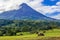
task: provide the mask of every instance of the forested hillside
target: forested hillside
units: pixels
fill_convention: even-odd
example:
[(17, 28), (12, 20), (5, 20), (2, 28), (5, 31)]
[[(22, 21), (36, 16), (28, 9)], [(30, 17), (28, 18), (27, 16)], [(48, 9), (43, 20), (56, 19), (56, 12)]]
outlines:
[(0, 20), (0, 36), (5, 36), (3, 35), (11, 36), (15, 35), (20, 32), (27, 32), (34, 33), (40, 30), (47, 30), (56, 28), (60, 28), (60, 22), (54, 21), (48, 21), (42, 20), (44, 21), (36, 20), (12, 20), (14, 21), (8, 20)]

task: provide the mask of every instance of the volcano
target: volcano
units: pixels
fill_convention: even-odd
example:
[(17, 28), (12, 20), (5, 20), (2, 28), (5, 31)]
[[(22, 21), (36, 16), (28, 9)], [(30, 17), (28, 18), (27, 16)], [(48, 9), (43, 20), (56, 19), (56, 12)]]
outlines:
[(24, 19), (29, 20), (55, 20), (55, 19), (48, 17), (38, 12), (32, 8), (27, 4), (23, 3), (24, 4), (21, 4), (19, 9), (17, 10), (13, 10), (4, 12), (0, 14), (0, 19), (4, 19), (13, 20), (26, 20)]

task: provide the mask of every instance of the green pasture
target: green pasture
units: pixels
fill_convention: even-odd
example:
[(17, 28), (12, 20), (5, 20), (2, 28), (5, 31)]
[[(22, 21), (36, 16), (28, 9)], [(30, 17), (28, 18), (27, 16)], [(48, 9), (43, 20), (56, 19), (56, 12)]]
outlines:
[(39, 40), (37, 39), (41, 40), (45, 40), (45, 38), (56, 37), (60, 37), (60, 29), (54, 29), (50, 30), (46, 30), (46, 33), (43, 34), (46, 36), (38, 36), (38, 34), (31, 34), (28, 32), (21, 32), (25, 35), (17, 36), (0, 36), (0, 40)]

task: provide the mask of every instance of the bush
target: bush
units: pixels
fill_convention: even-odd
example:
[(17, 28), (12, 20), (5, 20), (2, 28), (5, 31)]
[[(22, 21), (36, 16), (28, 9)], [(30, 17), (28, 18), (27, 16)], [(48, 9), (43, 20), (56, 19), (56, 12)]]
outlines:
[(24, 35), (22, 33), (16, 33), (16, 36)]
[(38, 36), (44, 36), (44, 33), (39, 33)]

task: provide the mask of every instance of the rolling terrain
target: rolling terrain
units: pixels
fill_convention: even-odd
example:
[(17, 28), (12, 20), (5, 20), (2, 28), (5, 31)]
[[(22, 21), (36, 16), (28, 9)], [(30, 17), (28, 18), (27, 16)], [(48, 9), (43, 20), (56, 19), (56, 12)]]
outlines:
[[(19, 9), (17, 10), (13, 10), (4, 12), (0, 14), (0, 40), (60, 40), (60, 22), (56, 19), (51, 18), (44, 15), (31, 8), (30, 6), (24, 3), (22, 4), (21, 4)], [(42, 31), (47, 31), (45, 33), (41, 33), (45, 35), (43, 36), (40, 35), (39, 37), (38, 35), (40, 32), (44, 32)], [(35, 33), (39, 32), (38, 33), (38, 34)]]

